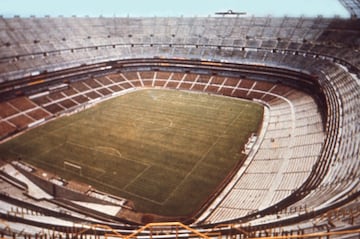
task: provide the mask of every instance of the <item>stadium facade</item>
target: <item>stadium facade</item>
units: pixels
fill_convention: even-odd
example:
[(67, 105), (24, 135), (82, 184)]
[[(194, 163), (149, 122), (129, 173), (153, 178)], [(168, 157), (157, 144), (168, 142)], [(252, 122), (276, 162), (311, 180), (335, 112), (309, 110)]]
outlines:
[(63, 187), (59, 179), (49, 183), (73, 199), (57, 198), (43, 181), (33, 175), (31, 165), (3, 160), (1, 175), (1, 233), (3, 237), (60, 237), (103, 236), (184, 237), (213, 237), (221, 235), (237, 235), (241, 237), (290, 236), (304, 237), (311, 233), (320, 233), (325, 236), (340, 237), (347, 231), (352, 238), (360, 234), (359, 204), (360, 100), (360, 21), (355, 17), (350, 19), (330, 18), (290, 18), (223, 16), (222, 17), (114, 18), (47, 17), (43, 18), (0, 18), (0, 110), (0, 136), (3, 142), (17, 134), (50, 120), (86, 107), (102, 99), (117, 96), (128, 90), (147, 87), (192, 90), (255, 100), (266, 107), (267, 126), (263, 128), (263, 136), (244, 164), (221, 191), (196, 214), (180, 223), (152, 223), (145, 226), (104, 213), (105, 208), (122, 208), (122, 203), (106, 195), (92, 194), (87, 202), (103, 206), (102, 210), (92, 210), (82, 204), (74, 203), (77, 193)]

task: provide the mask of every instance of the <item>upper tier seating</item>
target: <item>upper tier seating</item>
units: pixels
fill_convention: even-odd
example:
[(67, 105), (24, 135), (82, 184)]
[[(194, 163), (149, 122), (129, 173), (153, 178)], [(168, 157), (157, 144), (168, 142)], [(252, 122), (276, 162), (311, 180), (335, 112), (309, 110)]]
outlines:
[[(360, 23), (359, 19), (291, 18), (254, 17), (194, 18), (58, 18), (15, 18), (10, 19), (0, 18), (0, 86), (16, 81), (24, 77), (71, 67), (113, 60), (136, 58), (174, 58), (197, 59), (290, 69), (313, 76), (319, 94), (324, 94), (324, 102), (316, 102), (317, 96), (279, 84), (190, 73), (141, 71), (117, 73), (69, 83), (66, 89), (32, 97), (24, 96), (0, 102), (0, 138), (4, 138), (42, 120), (71, 110), (87, 102), (112, 95), (127, 89), (146, 87), (164, 87), (209, 92), (263, 101), (269, 108), (267, 130), (259, 149), (239, 178), (234, 178), (231, 189), (214, 202), (199, 218), (193, 226), (209, 223), (238, 222), (248, 223), (254, 226), (297, 224), (296, 218), (319, 219), (323, 226), (332, 224), (321, 220), (325, 211), (346, 205), (353, 196), (359, 195), (360, 113)], [(253, 183), (261, 175), (266, 181)], [(321, 110), (326, 111), (324, 115), (319, 114)]]

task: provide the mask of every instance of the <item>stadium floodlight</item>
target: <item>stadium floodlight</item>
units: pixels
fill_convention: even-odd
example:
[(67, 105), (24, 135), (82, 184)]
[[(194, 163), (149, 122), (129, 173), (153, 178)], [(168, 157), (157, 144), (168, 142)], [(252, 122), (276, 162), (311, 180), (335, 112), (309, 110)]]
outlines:
[(216, 15), (223, 15), (221, 16), (230, 15), (238, 15), (236, 16), (241, 15), (245, 15), (248, 13), (244, 12), (234, 12), (233, 10), (229, 9), (228, 11), (220, 12), (215, 12)]

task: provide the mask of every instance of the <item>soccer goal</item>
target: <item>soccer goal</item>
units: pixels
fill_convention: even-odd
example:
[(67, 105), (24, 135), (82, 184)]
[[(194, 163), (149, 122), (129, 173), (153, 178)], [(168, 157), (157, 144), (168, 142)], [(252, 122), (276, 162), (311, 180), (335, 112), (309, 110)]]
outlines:
[(71, 162), (65, 161), (64, 162), (64, 170), (78, 174), (78, 175), (82, 176), (82, 166), (76, 164)]

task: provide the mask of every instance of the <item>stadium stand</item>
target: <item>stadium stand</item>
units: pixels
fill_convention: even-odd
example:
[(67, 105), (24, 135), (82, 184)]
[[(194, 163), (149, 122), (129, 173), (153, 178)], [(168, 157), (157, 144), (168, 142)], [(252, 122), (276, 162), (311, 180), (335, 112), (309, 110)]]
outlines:
[(348, 0), (340, 0), (340, 1), (343, 5), (350, 13), (352, 18), (359, 18), (360, 14), (360, 2), (355, 0), (356, 1)]
[[(90, 208), (74, 200), (55, 200), (31, 180), (31, 166), (19, 163), (2, 163), (1, 168), (1, 230), (1, 237), (79, 237), (83, 235), (105, 235), (110, 233), (130, 235), (139, 229), (139, 235), (149, 237), (204, 237), (208, 235), (237, 235), (241, 238), (273, 236), (291, 236), (305, 237), (312, 233), (333, 238), (355, 238), (360, 234), (359, 197), (360, 104), (360, 21), (356, 19), (290, 17), (276, 18), (269, 17), (121, 18), (54, 17), (36, 18), (0, 18), (0, 139), (5, 140), (27, 129), (62, 115), (79, 110), (94, 102), (116, 96), (128, 90), (146, 87), (178, 89), (205, 92), (255, 100), (265, 105), (268, 120), (261, 142), (219, 194), (183, 226), (179, 224), (165, 224), (152, 235), (157, 224), (151, 224), (142, 231), (141, 225), (115, 217), (124, 207), (94, 193), (85, 196)], [(81, 189), (67, 188), (66, 193), (75, 198)], [(62, 188), (62, 180), (54, 180), (57, 185)], [(196, 231), (189, 235), (188, 228)], [(88, 226), (97, 224), (104, 226)]]

